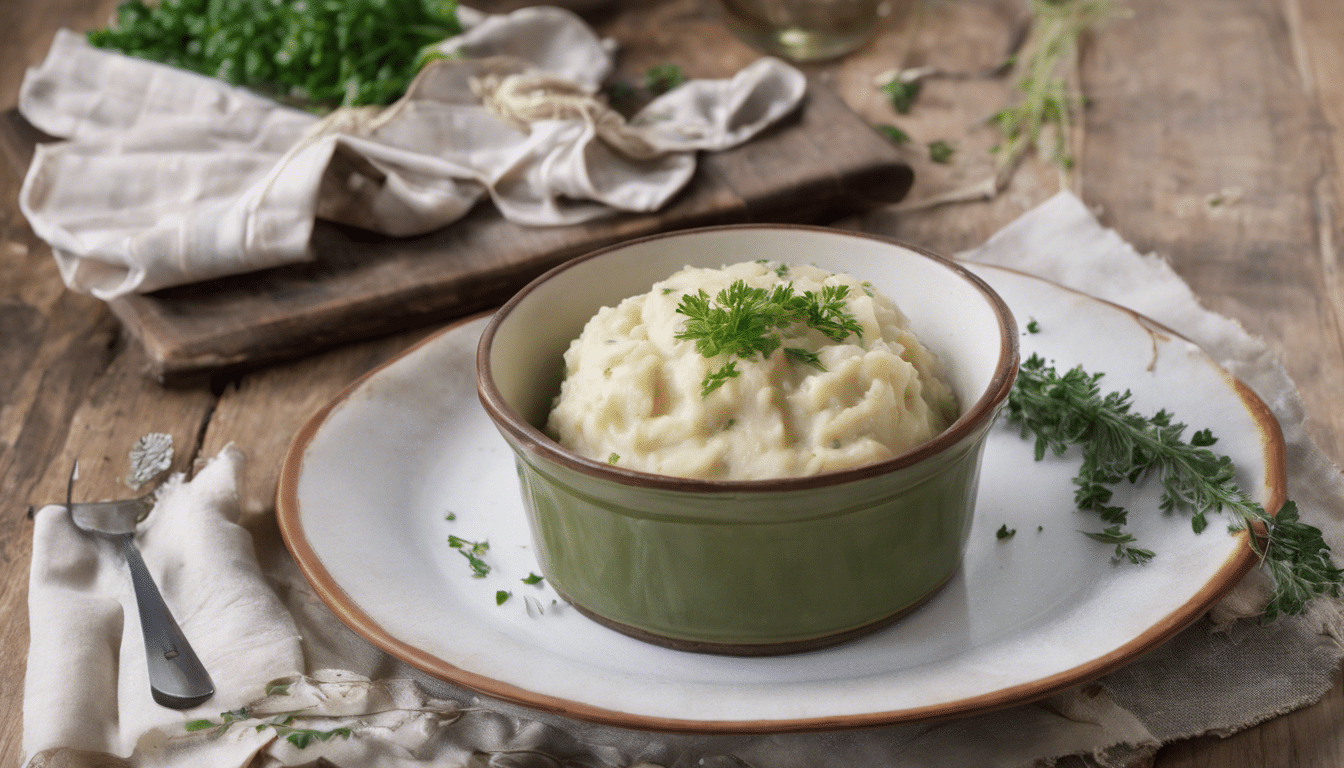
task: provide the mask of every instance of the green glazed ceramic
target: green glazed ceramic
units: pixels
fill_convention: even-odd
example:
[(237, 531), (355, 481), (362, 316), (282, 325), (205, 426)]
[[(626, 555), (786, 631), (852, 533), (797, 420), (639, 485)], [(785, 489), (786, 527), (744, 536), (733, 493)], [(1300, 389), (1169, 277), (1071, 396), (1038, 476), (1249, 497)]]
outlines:
[[(566, 263), (528, 285), (495, 315), (483, 334), (478, 352), (478, 390), (484, 407), (514, 452), (538, 560), (549, 583), (575, 607), (604, 624), (641, 639), (688, 650), (740, 654), (788, 653), (837, 643), (889, 623), (933, 594), (958, 569), (973, 515), (981, 455), (986, 434), (1011, 387), (1018, 364), (1016, 324), (1005, 304), (984, 282), (953, 262), (878, 237), (819, 228), (782, 225), (748, 225), (685, 231), (625, 243)], [(902, 308), (920, 339), (943, 359), (963, 412), (957, 422), (926, 444), (877, 464), (798, 478), (746, 481), (703, 481), (627, 470), (572, 454), (540, 431), (563, 374), (562, 354), (596, 310), (638, 293), (686, 265), (714, 267), (759, 258), (810, 263), (870, 280)]]

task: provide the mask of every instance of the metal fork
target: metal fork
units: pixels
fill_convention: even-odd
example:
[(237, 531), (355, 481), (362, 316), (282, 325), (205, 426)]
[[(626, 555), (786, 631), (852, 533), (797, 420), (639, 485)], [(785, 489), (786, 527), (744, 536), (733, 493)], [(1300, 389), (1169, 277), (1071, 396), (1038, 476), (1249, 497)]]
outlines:
[(163, 706), (179, 709), (193, 707), (210, 698), (214, 692), (213, 682), (168, 609), (134, 542), (135, 525), (153, 509), (157, 488), (142, 497), (118, 501), (72, 503), (72, 490), (78, 467), (77, 461), (71, 471), (67, 489), (66, 506), (76, 527), (84, 531), (121, 539), (126, 560), (131, 573), (145, 643), (149, 680), (154, 700)]

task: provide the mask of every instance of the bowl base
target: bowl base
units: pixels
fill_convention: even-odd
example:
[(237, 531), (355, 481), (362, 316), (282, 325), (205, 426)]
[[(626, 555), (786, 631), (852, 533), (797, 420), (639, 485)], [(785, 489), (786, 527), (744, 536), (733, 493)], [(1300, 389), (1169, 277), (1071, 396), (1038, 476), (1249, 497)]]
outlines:
[(929, 601), (947, 585), (959, 569), (959, 565), (949, 576), (917, 600), (892, 614), (860, 626), (825, 635), (794, 640), (753, 643), (737, 643), (688, 639), (662, 635), (615, 621), (597, 614), (573, 600), (552, 583), (552, 588), (571, 606), (583, 615), (604, 626), (641, 641), (675, 650), (695, 653), (749, 657), (777, 656), (807, 652), (845, 643), (889, 626)]

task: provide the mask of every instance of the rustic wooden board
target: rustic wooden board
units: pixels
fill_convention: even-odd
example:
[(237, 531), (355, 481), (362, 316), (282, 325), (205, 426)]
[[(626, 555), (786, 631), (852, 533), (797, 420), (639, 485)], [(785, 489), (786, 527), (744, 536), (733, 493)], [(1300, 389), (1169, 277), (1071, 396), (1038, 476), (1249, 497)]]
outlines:
[[(175, 383), (307, 354), (317, 350), (463, 315), (500, 303), (534, 276), (570, 258), (610, 243), (668, 230), (745, 221), (821, 222), (862, 207), (898, 201), (912, 184), (912, 172), (893, 147), (828, 88), (812, 82), (804, 108), (782, 124), (733, 151), (702, 155), (693, 182), (664, 211), (642, 215), (622, 215), (577, 226), (534, 228), (507, 222), (488, 204), (479, 205), (462, 221), (424, 237), (393, 239), (319, 221), (311, 242), (313, 262), (115, 299), (110, 308), (146, 351), (147, 373), (163, 383)], [(38, 137), (13, 114), (2, 124), (10, 154), (19, 156)]]

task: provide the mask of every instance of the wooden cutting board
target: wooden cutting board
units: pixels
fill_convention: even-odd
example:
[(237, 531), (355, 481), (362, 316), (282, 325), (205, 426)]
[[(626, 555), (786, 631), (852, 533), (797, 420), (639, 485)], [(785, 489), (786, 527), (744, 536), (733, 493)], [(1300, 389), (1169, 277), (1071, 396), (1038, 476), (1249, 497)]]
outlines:
[[(658, 232), (716, 224), (756, 221), (821, 223), (865, 207), (900, 200), (912, 184), (912, 173), (891, 145), (831, 91), (814, 81), (800, 112), (745, 145), (721, 153), (702, 154), (693, 182), (663, 210), (652, 214), (623, 215), (575, 226), (538, 228), (508, 223), (486, 202), (448, 228), (420, 237), (395, 239), (319, 221), (311, 238), (315, 261), (117, 299), (109, 304), (128, 332), (144, 346), (149, 362), (147, 374), (165, 384), (192, 382), (211, 374), (238, 370), (296, 357), (343, 343), (450, 319), (500, 304), (521, 286), (552, 266), (602, 246)], [(12, 109), (0, 126), (0, 137), (12, 159), (25, 167), (40, 136)]]

